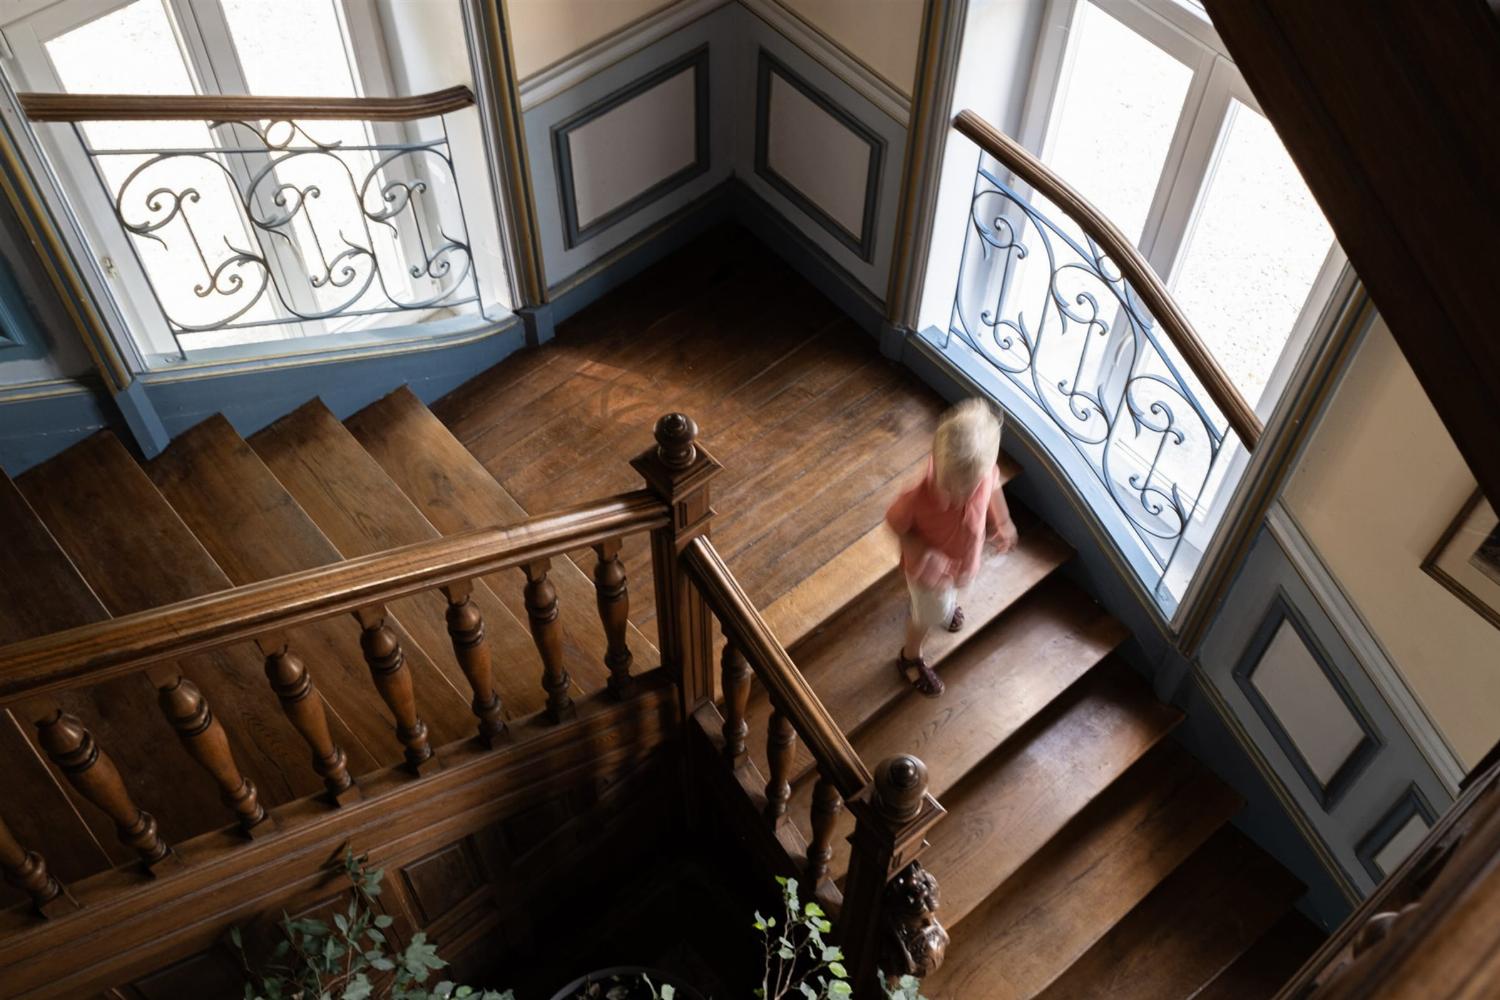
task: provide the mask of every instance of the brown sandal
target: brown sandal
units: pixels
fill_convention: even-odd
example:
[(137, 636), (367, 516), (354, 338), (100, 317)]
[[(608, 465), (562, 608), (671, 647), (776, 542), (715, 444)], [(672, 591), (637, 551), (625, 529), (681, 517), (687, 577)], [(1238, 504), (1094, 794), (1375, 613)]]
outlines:
[(946, 690), (944, 683), (922, 657), (907, 659), (903, 652), (898, 654), (897, 666), (903, 680), (912, 685), (915, 690), (927, 697), (938, 697)]
[(962, 607), (956, 607), (946, 627), (950, 633), (955, 633), (960, 631), (964, 625), (965, 619), (964, 613)]

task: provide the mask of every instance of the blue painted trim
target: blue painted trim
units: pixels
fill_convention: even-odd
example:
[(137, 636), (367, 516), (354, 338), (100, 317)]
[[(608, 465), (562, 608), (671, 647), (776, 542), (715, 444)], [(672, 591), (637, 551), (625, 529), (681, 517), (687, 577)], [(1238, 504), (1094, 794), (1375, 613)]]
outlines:
[(108, 402), (108, 396), (100, 386), (77, 383), (53, 394), (6, 400), (0, 392), (0, 468), (13, 478), (99, 431), (120, 426), (118, 413)]
[(525, 345), (530, 348), (540, 346), (554, 339), (556, 331), (554, 310), (549, 302), (539, 305), (522, 307), (515, 310), (523, 325)]
[(885, 321), (884, 305), (861, 283), (773, 208), (738, 180), (727, 182), (734, 186), (735, 214), (740, 223), (814, 286), (872, 337), (880, 338)]
[[(1345, 682), (1326, 651), (1285, 591), (1278, 587), (1260, 622), (1231, 671), (1231, 675), (1247, 700), (1325, 813), (1330, 812), (1383, 746), (1380, 732)], [(1253, 682), (1254, 676), (1271, 642), (1283, 623), (1289, 624), (1363, 733), (1362, 738), (1325, 784), (1315, 773), (1281, 720)]]
[(0, 362), (35, 359), (45, 356), (47, 349), (45, 340), (40, 334), (15, 275), (8, 261), (0, 258)]
[(131, 436), (147, 460), (161, 453), (171, 441), (171, 436), (158, 413), (145, 383), (138, 379), (114, 395), (113, 400), (119, 411)]
[(1362, 865), (1377, 885), (1392, 873), (1382, 871), (1376, 860), (1376, 855), (1387, 846), (1396, 833), (1414, 816), (1420, 816), (1430, 830), (1437, 823), (1437, 813), (1417, 786), (1411, 783), (1356, 846), (1356, 855)]

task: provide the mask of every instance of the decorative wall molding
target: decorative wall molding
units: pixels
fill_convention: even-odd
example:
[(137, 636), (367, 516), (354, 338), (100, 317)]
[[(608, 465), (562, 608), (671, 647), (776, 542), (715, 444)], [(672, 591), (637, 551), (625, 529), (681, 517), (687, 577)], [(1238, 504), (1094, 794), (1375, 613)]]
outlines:
[(521, 108), (524, 112), (580, 84), (626, 58), (735, 0), (679, 0), (595, 42), (579, 52), (533, 74), (518, 84)]
[[(675, 59), (552, 126), (551, 131), (553, 162), (562, 212), (564, 246), (572, 249), (623, 219), (707, 172), (710, 166), (710, 50), (706, 43), (685, 56)], [(694, 159), (690, 164), (659, 180), (633, 196), (584, 222), (580, 221), (571, 139), (574, 133), (685, 73), (692, 73), (694, 100), (693, 123)]]
[[(1380, 734), (1301, 614), (1285, 592), (1279, 588), (1231, 672), (1241, 691), (1325, 812), (1331, 812), (1352, 784), (1370, 764), (1383, 742)], [(1306, 737), (1312, 734), (1294, 732), (1256, 682), (1256, 678), (1275, 639), (1286, 625), (1290, 627), (1349, 714), (1350, 721), (1363, 735), (1326, 779), (1319, 775), (1307, 752)]]
[(1450, 794), (1456, 795), (1466, 770), (1440, 733), (1378, 640), (1332, 576), (1290, 512), (1278, 501), (1268, 510), (1267, 525), (1291, 564), (1312, 592), (1421, 753)]
[[(1367, 872), (1376, 883), (1381, 882), (1396, 869), (1414, 844), (1410, 844), (1401, 857), (1394, 859), (1389, 869), (1379, 863), (1379, 855), (1394, 842), (1414, 817), (1424, 824), (1423, 836), (1437, 821), (1437, 814), (1416, 785), (1412, 783), (1402, 794), (1355, 848), (1357, 856)], [(1421, 837), (1417, 837), (1414, 842), (1420, 842)]]
[[(754, 169), (756, 174), (831, 235), (867, 263), (872, 261), (878, 230), (878, 215), (881, 180), (888, 152), (885, 140), (830, 97), (761, 47), (757, 56), (754, 149)], [(864, 194), (859, 233), (852, 232), (811, 196), (776, 170), (770, 159), (771, 149), (773, 78), (779, 78), (867, 147), (869, 159), (864, 184)]]
[(776, 0), (739, 0), (740, 4), (820, 63), (858, 93), (903, 127), (907, 126), (910, 113), (910, 98), (847, 50)]

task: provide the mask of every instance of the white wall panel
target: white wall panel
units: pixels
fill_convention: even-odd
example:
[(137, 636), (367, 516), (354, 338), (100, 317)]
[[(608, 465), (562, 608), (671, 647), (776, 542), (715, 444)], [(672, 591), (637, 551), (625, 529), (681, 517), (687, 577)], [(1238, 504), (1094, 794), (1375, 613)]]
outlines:
[(872, 151), (870, 145), (780, 75), (773, 75), (770, 82), (767, 143), (768, 166), (827, 214), (858, 241), (863, 236), (864, 212)]

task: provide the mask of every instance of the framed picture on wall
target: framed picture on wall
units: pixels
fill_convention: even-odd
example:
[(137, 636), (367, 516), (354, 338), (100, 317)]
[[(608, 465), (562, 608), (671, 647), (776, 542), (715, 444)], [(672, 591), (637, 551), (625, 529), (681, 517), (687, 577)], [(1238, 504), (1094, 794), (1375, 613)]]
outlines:
[(1500, 516), (1477, 488), (1455, 517), (1422, 564), (1424, 570), (1493, 625), (1500, 629)]

